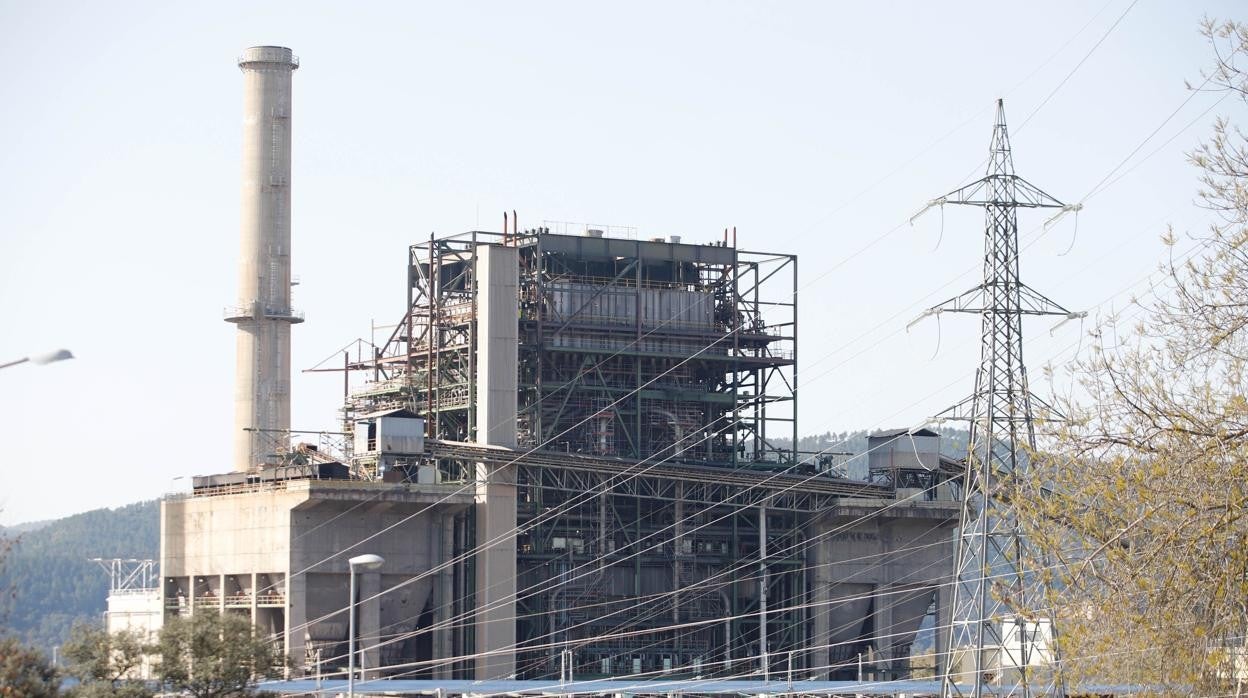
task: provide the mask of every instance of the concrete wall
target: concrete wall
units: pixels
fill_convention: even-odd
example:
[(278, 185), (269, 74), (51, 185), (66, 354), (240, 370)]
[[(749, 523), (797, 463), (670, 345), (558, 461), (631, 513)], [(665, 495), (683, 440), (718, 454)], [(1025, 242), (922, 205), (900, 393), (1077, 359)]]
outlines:
[[(143, 642), (154, 642), (163, 624), (163, 612), (160, 589), (135, 588), (131, 589), (113, 590), (108, 597), (105, 618), (105, 629), (109, 634), (126, 631), (138, 633)], [(131, 678), (148, 679), (152, 677), (153, 656), (144, 655), (137, 669), (126, 674)]]
[(867, 669), (883, 679), (904, 668), (907, 652), (932, 602), (945, 603), (947, 595), (938, 594), (950, 576), (955, 545), (953, 535), (958, 511), (955, 502), (876, 502), (874, 506), (864, 500), (861, 504), (841, 507), (812, 522), (808, 528), (812, 613), (810, 633), (812, 674), (825, 678), (834, 674), (836, 665), (850, 666), (860, 648), (868, 646), (874, 662)]
[(417, 630), (423, 612), (433, 605), (433, 621), (449, 620), (449, 602), (431, 604), (431, 590), (451, 573), (434, 569), (450, 558), (444, 530), (446, 518), (466, 508), (473, 498), (453, 485), (392, 485), (380, 483), (292, 481), (279, 488), (230, 495), (170, 499), (162, 503), (161, 569), (162, 579), (161, 604), (167, 613), (192, 614), (198, 609), (249, 613), (260, 631), (284, 637), (297, 674), (315, 672), (315, 649), (320, 649), (325, 670), (346, 664), (349, 557), (372, 552), (386, 558), (383, 568), (358, 575), (357, 640), (361, 649), (360, 664), (365, 669), (415, 660), (415, 637), (379, 647), (379, 637)]

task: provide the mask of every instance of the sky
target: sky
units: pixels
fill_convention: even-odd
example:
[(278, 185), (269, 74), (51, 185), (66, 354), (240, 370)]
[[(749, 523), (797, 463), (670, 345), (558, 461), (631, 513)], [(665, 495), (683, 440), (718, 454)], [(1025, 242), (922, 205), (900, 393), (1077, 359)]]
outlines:
[[(998, 98), (1004, 98), (1018, 173), (1062, 201), (1086, 206), (1045, 229), (1043, 213), (1020, 213), (1023, 281), (1069, 308), (1091, 311), (1085, 324), (1028, 320), (1026, 355), (1036, 393), (1065, 392), (1065, 365), (1087, 346), (1086, 330), (1145, 288), (1163, 255), (1161, 232), (1173, 224), (1183, 246), (1209, 222), (1196, 205), (1197, 171), (1184, 159), (1220, 115), (1243, 123), (1243, 102), (1191, 91), (1213, 56), (1198, 28), (1202, 17), (1235, 18), (1241, 4), (1229, 1), (873, 2), (70, 3), (0, 2), (0, 363), (65, 346), (78, 358), (45, 366), (22, 364), (0, 371), (0, 525), (44, 519), (161, 496), (187, 476), (230, 470), (235, 330), (221, 318), (236, 296), (242, 87), (235, 57), (248, 45), (289, 45), (302, 62), (294, 77), (292, 211), (295, 304), (308, 318), (293, 330), (293, 366), (308, 368), (403, 313), (406, 247), (430, 235), (499, 228), (503, 210), (517, 210), (522, 228), (553, 221), (635, 227), (639, 236), (676, 235), (706, 243), (735, 225), (741, 247), (799, 255), (799, 420), (802, 434), (915, 425), (969, 394), (978, 354), (978, 322), (955, 314), (905, 328), (921, 310), (978, 283), (984, 221), (979, 210), (949, 205), (907, 223), (926, 203), (981, 174)], [(334, 429), (342, 382), (335, 374), (293, 374), (293, 429)], [(1108, 175), (1109, 187), (1086, 197)]]

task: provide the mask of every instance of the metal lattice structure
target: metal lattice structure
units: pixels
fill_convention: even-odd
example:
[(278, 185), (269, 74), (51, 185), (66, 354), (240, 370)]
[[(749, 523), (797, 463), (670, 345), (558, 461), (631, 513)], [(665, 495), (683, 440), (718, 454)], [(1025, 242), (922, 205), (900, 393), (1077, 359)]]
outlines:
[(160, 577), (157, 562), (151, 559), (99, 558), (91, 558), (88, 560), (96, 563), (109, 574), (111, 594), (150, 590), (158, 588), (158, 581)]
[(953, 597), (942, 680), (942, 696), (1014, 695), (1019, 696), (1062, 694), (1051, 617), (1041, 622), (1032, 612), (1044, 605), (1044, 584), (1032, 565), (1036, 560), (1010, 503), (1019, 475), (1027, 470), (1029, 453), (1035, 451), (1034, 409), (1052, 410), (1030, 392), (1023, 356), (1022, 318), (1026, 315), (1078, 316), (1027, 286), (1019, 278), (1018, 208), (1062, 208), (1063, 203), (1015, 174), (1002, 101), (999, 101), (986, 176), (933, 201), (931, 205), (958, 204), (983, 207), (986, 213), (982, 284), (927, 310), (925, 315), (953, 312), (980, 314), (982, 332), (981, 355), (972, 395), (944, 412), (944, 417), (970, 420), (970, 434), (956, 558)]
[(502, 244), (519, 248), (519, 361), (518, 446), (576, 454), (678, 460), (710, 465), (780, 470), (798, 464), (791, 445), (796, 442), (796, 256), (746, 251), (727, 244), (698, 245), (584, 235), (560, 235), (537, 229), (503, 234), (478, 231), (436, 238), (409, 248), (408, 310), (389, 338), (369, 356), (345, 361), (345, 369), (373, 372), (371, 387), (351, 394), (344, 417), (347, 432), (355, 415), (402, 407), (427, 416), (429, 438), (472, 441), (479, 429), (475, 400), (479, 335), (476, 264), (480, 244)]

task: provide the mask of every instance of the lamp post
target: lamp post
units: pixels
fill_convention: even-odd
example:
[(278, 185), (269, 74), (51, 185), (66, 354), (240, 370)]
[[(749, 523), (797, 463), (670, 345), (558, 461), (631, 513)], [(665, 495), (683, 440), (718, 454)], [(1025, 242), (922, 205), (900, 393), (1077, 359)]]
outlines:
[(0, 364), (0, 369), (6, 368), (28, 362), (34, 363), (38, 365), (42, 365), (74, 358), (73, 354), (69, 350), (63, 349), (51, 352), (24, 357), (20, 359)]
[(355, 662), (355, 644), (356, 568), (370, 569), (377, 569), (385, 562), (381, 556), (374, 554), (364, 554), (349, 559), (350, 580), (349, 587), (350, 598), (349, 603), (349, 653), (348, 676), (348, 698), (354, 698)]

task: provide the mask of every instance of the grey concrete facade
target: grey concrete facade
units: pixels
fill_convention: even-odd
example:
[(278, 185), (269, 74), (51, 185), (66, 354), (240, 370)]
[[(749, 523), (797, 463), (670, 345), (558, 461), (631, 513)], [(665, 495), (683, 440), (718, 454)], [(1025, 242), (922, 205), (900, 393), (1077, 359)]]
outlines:
[(409, 634), (420, 624), (448, 624), (449, 605), (437, 603), (446, 590), (436, 590), (447, 576), (438, 569), (448, 562), (449, 552), (445, 544), (448, 519), (468, 508), (472, 497), (451, 485), (416, 485), (303, 480), (254, 487), (246, 491), (166, 499), (162, 504), (161, 531), (162, 604), (166, 614), (192, 614), (202, 609), (248, 615), (260, 630), (282, 641), (299, 674), (315, 674), (318, 649), (324, 674), (346, 665), (349, 557), (365, 552), (380, 554), (387, 561), (381, 569), (360, 574), (357, 614), (361, 665), (365, 671), (417, 661), (417, 652), (410, 641), (381, 645), (380, 637)]
[(948, 588), (958, 507), (956, 502), (909, 500), (849, 501), (814, 519), (808, 526), (808, 562), (812, 574), (811, 665), (818, 677), (829, 678), (857, 665), (859, 653), (871, 655), (867, 670), (877, 678), (896, 678), (907, 674), (910, 646), (931, 605), (936, 604), (937, 618), (947, 614)]

